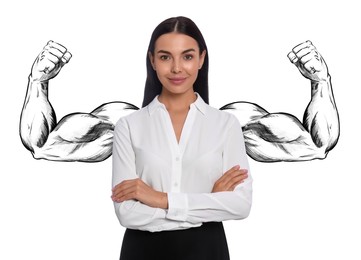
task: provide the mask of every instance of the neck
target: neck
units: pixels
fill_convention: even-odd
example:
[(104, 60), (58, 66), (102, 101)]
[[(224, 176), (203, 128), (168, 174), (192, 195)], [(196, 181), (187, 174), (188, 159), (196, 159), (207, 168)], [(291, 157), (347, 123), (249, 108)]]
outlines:
[(176, 94), (175, 94), (164, 91), (159, 95), (158, 100), (165, 105), (168, 111), (173, 111), (188, 110), (191, 104), (195, 102), (197, 98), (197, 96), (193, 90), (191, 91), (186, 92), (188, 93)]

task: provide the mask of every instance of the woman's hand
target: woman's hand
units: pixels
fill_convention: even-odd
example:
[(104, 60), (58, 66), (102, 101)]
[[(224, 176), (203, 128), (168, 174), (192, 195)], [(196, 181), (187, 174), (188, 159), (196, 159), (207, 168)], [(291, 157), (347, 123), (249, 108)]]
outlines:
[(243, 182), (248, 176), (248, 170), (246, 169), (240, 169), (239, 165), (233, 167), (222, 175), (215, 183), (212, 190), (212, 193), (226, 191), (233, 191), (237, 185)]
[(151, 207), (167, 209), (168, 207), (168, 200), (167, 193), (157, 191), (153, 189), (148, 185), (138, 178), (139, 179), (126, 180), (116, 185), (112, 190), (112, 195), (111, 197), (113, 201), (118, 203), (123, 202), (129, 200), (136, 200), (141, 202)]

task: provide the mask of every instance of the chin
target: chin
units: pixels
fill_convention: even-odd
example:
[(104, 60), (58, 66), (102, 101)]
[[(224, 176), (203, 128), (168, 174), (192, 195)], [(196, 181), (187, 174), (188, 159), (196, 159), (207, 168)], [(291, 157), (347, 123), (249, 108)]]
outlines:
[(191, 90), (189, 89), (183, 89), (179, 88), (175, 88), (173, 89), (167, 89), (167, 91), (171, 94), (178, 95), (185, 94), (191, 91), (194, 92), (192, 88)]

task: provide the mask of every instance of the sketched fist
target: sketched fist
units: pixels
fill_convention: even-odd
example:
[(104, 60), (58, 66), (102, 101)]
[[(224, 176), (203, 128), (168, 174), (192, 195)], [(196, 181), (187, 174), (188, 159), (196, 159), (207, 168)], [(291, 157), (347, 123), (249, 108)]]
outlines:
[(288, 57), (293, 64), (295, 64), (303, 76), (310, 80), (318, 82), (327, 80), (328, 76), (328, 69), (326, 64), (324, 60), (311, 41), (307, 41), (300, 44), (293, 48), (291, 52), (288, 55)]
[(32, 80), (37, 81), (44, 82), (49, 80), (55, 77), (59, 72), (64, 65), (70, 60), (72, 56), (70, 52), (63, 46), (53, 41), (49, 41), (38, 56), (33, 64), (31, 72), (31, 76)]

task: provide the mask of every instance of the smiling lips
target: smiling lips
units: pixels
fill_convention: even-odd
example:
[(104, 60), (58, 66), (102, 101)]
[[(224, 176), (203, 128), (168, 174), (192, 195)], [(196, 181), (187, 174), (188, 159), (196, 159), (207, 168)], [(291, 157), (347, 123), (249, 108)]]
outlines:
[(169, 78), (169, 81), (174, 84), (177, 85), (179, 85), (183, 83), (186, 79), (186, 77), (171, 77), (173, 78)]

